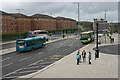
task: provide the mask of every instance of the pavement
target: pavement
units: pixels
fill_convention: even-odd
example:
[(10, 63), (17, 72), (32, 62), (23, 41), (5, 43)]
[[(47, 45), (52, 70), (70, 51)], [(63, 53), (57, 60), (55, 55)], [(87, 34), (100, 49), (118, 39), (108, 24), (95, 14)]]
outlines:
[[(16, 51), (16, 47), (13, 47), (11, 48), (0, 50), (0, 55), (9, 54), (7, 53), (15, 52)], [(67, 37), (58, 39), (52, 40), (50, 40), (46, 42), (47, 44), (50, 43), (57, 41), (66, 39), (76, 37), (74, 36), (69, 36)], [(15, 43), (17, 41), (10, 41), (8, 42), (0, 43), (0, 45), (6, 44)]]
[[(76, 55), (77, 51), (74, 52), (69, 55), (66, 56), (52, 64), (46, 67), (41, 70), (40, 70), (37, 72), (27, 75), (19, 77), (19, 79), (22, 78), (31, 78), (28, 80), (31, 80), (33, 78), (118, 78), (118, 55), (107, 54), (105, 53), (99, 52), (99, 59), (98, 57), (95, 61), (94, 53), (96, 52), (92, 49), (95, 47), (95, 42), (91, 43), (80, 49), (80, 55), (82, 51), (82, 50), (86, 50), (87, 54), (86, 62), (83, 63), (83, 62), (78, 65), (76, 63)], [(113, 43), (108, 43), (110, 42), (104, 43), (98, 46), (102, 46), (118, 44), (118, 34), (114, 34), (115, 42)], [(91, 52), (92, 54), (92, 61), (91, 59), (92, 64), (88, 64), (88, 52)]]

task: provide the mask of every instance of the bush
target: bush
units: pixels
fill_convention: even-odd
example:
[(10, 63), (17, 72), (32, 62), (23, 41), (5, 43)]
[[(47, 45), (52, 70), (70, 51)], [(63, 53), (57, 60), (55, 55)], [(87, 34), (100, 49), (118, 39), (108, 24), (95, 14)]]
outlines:
[(21, 38), (23, 38), (27, 37), (27, 31), (26, 33), (22, 33), (18, 34), (20, 33), (12, 34), (2, 34), (2, 41), (6, 41), (15, 40), (20, 38), (20, 34), (21, 34)]

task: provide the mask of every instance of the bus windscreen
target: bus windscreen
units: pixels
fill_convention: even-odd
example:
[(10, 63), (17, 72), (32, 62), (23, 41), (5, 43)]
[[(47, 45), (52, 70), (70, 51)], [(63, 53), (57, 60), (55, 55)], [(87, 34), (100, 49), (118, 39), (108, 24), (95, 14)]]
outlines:
[(17, 43), (18, 44), (24, 45), (25, 43), (25, 41), (23, 40), (18, 40)]
[(90, 37), (86, 34), (82, 35), (81, 36), (81, 40), (84, 40), (89, 38)]

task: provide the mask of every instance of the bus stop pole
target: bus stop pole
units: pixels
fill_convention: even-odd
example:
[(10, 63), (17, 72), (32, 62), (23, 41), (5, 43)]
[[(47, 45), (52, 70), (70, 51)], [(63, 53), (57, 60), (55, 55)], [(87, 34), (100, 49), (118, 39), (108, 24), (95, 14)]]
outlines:
[(96, 32), (96, 58), (99, 58), (99, 54), (98, 43), (98, 23), (97, 21)]

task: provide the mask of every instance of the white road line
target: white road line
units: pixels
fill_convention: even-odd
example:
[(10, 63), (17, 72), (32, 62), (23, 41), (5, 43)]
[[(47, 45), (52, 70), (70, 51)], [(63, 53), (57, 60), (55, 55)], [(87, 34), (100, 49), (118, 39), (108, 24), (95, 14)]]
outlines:
[(47, 62), (43, 63), (38, 63), (41, 64), (45, 64), (54, 63), (52, 62)]
[(41, 67), (45, 67), (49, 65), (43, 65), (45, 66), (39, 66)]
[(42, 61), (36, 61), (38, 62), (33, 63), (27, 66), (31, 66), (36, 64)]
[(18, 71), (22, 70), (22, 68), (21, 68), (17, 70), (7, 74), (2, 77), (4, 77), (12, 74), (17, 72)]
[(12, 58), (14, 57), (10, 57), (8, 58), (1, 60), (4, 61)]
[(37, 54), (35, 55), (39, 55), (44, 53), (46, 52), (41, 52)]
[(33, 67), (28, 67), (22, 69), (27, 69), (38, 68), (40, 66), (35, 66)]
[(50, 49), (47, 51), (51, 51), (55, 49)]
[(74, 45), (72, 44), (68, 45), (70, 46)]
[(10, 77), (4, 77), (7, 78), (16, 78), (20, 76), (12, 76)]
[(4, 67), (6, 67), (13, 64), (14, 63), (10, 63), (8, 64), (7, 64), (3, 66), (2, 65), (2, 69)]
[(31, 71), (27, 71), (17, 72), (20, 73), (25, 73), (30, 72), (39, 71), (37, 70), (29, 70)]
[(23, 61), (32, 57), (28, 57), (23, 59), (22, 59), (19, 61)]

